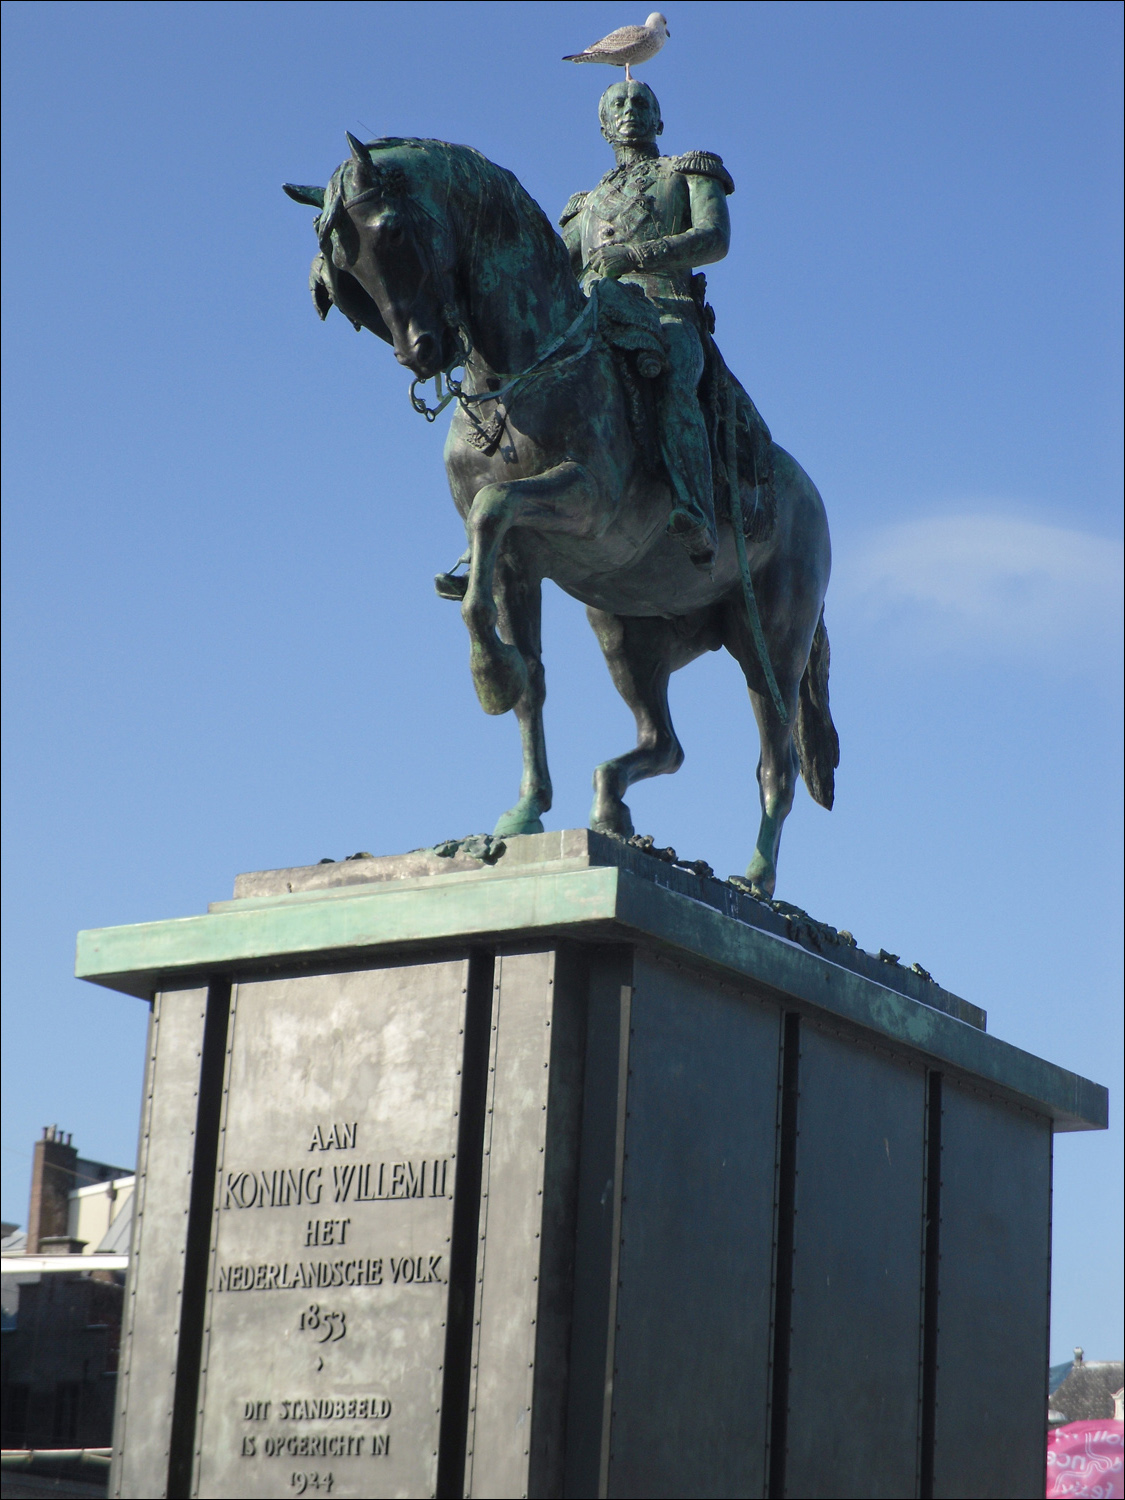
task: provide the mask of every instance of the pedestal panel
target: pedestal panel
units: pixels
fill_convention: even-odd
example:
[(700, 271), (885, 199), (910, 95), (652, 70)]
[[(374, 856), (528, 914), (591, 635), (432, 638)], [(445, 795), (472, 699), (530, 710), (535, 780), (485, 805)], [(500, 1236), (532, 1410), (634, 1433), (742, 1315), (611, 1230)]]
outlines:
[(344, 1496), (428, 1495), (435, 1489), (467, 974), (467, 960), (240, 984), (232, 996), (196, 1440), (195, 1494), (211, 1497), (317, 1493)]
[(944, 1080), (941, 1128), (940, 1247), (935, 1418), (934, 1495), (952, 1500), (1040, 1495), (1044, 1492), (1049, 1323), (1051, 1155), (1050, 1122), (948, 1080)]
[(631, 1003), (616, 1310), (612, 1320), (612, 1414), (604, 1485), (609, 1496), (726, 1496), (762, 1494), (766, 1456), (780, 1010), (672, 964), (637, 957)]
[(923, 1200), (925, 1148), (925, 1069), (801, 1020), (792, 1301), (785, 1494), (797, 1497), (883, 1497), (894, 1500), (917, 1493), (922, 1340)]

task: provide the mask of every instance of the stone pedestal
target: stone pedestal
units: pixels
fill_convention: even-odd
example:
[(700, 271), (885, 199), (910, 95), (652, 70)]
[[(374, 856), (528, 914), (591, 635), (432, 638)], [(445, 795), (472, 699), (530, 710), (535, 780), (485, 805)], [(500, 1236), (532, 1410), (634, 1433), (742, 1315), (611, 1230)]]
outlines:
[(1052, 1130), (1104, 1127), (1105, 1090), (987, 1035), (983, 1013), (913, 972), (878, 960), (717, 880), (584, 830), (249, 875), (205, 916), (81, 934), (78, 974), (152, 1003), (111, 1493), (126, 1496), (1026, 1496), (1042, 1493), (1048, 1341)]

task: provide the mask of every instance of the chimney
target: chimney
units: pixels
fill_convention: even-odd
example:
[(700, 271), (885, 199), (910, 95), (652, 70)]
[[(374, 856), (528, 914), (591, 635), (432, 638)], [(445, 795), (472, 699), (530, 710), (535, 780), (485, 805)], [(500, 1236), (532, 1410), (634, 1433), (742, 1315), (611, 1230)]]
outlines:
[(68, 1198), (76, 1183), (78, 1152), (71, 1144), (71, 1135), (61, 1131), (55, 1125), (44, 1127), (42, 1139), (35, 1143), (33, 1161), (26, 1250), (26, 1254), (57, 1253), (61, 1241), (66, 1240), (68, 1229)]

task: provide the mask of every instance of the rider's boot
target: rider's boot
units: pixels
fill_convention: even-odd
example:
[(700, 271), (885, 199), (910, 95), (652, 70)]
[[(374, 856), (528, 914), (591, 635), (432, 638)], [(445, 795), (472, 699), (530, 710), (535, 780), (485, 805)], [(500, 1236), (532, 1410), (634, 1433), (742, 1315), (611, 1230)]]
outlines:
[(709, 570), (716, 556), (718, 542), (715, 518), (710, 447), (706, 428), (693, 392), (689, 402), (678, 392), (670, 391), (663, 405), (661, 428), (663, 457), (672, 483), (675, 501), (667, 529), (685, 549), (694, 565)]
[(717, 549), (717, 539), (714, 525), (695, 507), (691, 512), (678, 507), (673, 512), (668, 524), (668, 531), (686, 550), (692, 563), (701, 568), (709, 569), (713, 564)]

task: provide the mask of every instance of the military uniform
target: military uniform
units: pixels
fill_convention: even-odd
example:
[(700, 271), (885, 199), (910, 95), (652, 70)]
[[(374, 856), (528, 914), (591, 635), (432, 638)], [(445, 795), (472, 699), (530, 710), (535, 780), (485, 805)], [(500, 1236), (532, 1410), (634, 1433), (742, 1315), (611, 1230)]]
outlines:
[(616, 246), (627, 249), (627, 265), (618, 279), (637, 283), (659, 310), (670, 358), (660, 402), (661, 449), (676, 497), (669, 529), (679, 536), (696, 562), (709, 563), (716, 544), (710, 444), (697, 393), (704, 369), (702, 307), (692, 292), (693, 268), (723, 258), (729, 245), (729, 223), (725, 200), (735, 187), (719, 156), (700, 151), (675, 156), (643, 155), (616, 166), (591, 192), (575, 194), (559, 220), (577, 272), (586, 284), (602, 275), (599, 253)]

